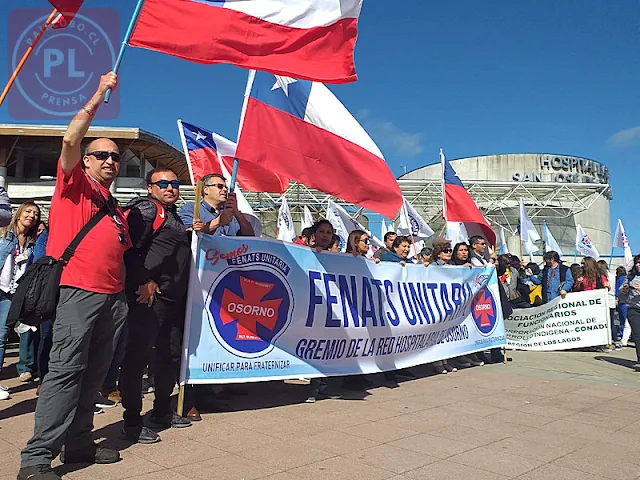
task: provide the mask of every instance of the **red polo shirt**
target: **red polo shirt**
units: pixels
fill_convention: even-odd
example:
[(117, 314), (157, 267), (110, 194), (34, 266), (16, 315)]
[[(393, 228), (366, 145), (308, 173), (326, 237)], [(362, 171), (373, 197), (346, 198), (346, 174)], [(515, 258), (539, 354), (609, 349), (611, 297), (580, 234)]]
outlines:
[[(127, 245), (122, 244), (119, 237), (120, 229), (112, 217), (107, 215), (86, 235), (77, 248), (73, 256), (62, 272), (61, 286), (69, 286), (97, 293), (111, 294), (120, 292), (123, 288), (122, 276), (123, 272), (123, 254), (130, 246), (126, 220), (119, 206), (116, 212), (124, 227)], [(55, 191), (52, 198), (49, 219), (50, 230), (47, 245), (47, 255), (57, 258), (61, 257), (64, 251), (82, 228), (97, 212), (109, 194), (108, 190), (96, 182), (91, 181), (79, 164), (66, 177), (58, 161)]]

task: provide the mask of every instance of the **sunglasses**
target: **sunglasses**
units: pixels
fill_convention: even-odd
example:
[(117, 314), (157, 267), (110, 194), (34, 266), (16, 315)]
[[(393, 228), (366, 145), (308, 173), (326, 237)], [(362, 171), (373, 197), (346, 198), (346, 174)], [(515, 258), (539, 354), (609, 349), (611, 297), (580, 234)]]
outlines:
[(212, 187), (214, 186), (221, 190), (227, 188), (228, 188), (226, 184), (222, 183), (218, 183), (216, 184), (208, 184), (203, 186), (208, 187)]
[(86, 154), (89, 156), (94, 156), (97, 160), (102, 161), (106, 161), (110, 156), (114, 162), (120, 162), (121, 158), (119, 153), (115, 152), (103, 151), (96, 151)]
[(152, 182), (151, 185), (156, 185), (161, 189), (167, 189), (170, 184), (173, 189), (179, 189), (180, 185), (180, 181), (178, 180), (158, 180), (160, 181)]
[(454, 251), (450, 248), (448, 248), (441, 251), (444, 253), (451, 253)]
[(369, 245), (370, 244), (370, 240), (367, 236), (367, 238), (361, 239), (360, 241), (365, 243), (365, 245)]

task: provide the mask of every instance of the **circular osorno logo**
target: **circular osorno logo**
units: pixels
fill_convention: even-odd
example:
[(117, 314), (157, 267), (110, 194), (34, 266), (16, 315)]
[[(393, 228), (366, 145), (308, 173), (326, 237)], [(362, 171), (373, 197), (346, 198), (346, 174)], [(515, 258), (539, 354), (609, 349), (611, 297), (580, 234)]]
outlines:
[(472, 305), (472, 317), (479, 332), (484, 336), (488, 336), (492, 334), (497, 324), (497, 315), (496, 304), (491, 293), (488, 288), (484, 288), (475, 295)]
[(228, 269), (222, 272), (212, 286), (206, 304), (206, 309), (212, 330), (217, 339), (226, 350), (235, 355), (246, 358), (258, 358), (268, 353), (274, 348), (273, 343), (288, 327), (293, 307), (293, 295), (288, 283), (279, 271), (268, 266), (259, 266), (253, 265), (249, 267)]
[[(91, 18), (77, 13), (75, 17), (65, 28), (49, 29), (36, 46), (20, 76), (17, 77), (15, 85), (27, 102), (36, 109), (48, 115), (59, 117), (73, 116), (91, 97), (95, 91), (100, 75), (108, 70), (115, 62), (116, 54), (113, 44), (104, 28)], [(23, 31), (15, 42), (11, 60), (12, 69), (15, 69), (26, 49), (31, 43), (33, 32), (38, 30), (48, 17), (42, 16), (32, 21)]]

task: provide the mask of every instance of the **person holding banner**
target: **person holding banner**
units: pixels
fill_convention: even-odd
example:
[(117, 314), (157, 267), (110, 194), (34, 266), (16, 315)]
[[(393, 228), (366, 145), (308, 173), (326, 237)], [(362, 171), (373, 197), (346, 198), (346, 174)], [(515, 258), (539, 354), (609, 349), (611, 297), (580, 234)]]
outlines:
[(469, 256), (471, 265), (476, 266), (483, 267), (487, 265), (487, 262), (485, 258), (486, 246), (487, 246), (486, 239), (479, 235), (473, 235), (469, 240), (469, 244), (471, 247), (472, 251)]
[(456, 244), (453, 249), (453, 252), (451, 262), (452, 265), (472, 267), (472, 265), (469, 261), (469, 246), (465, 243), (461, 242)]
[(380, 261), (387, 262), (394, 262), (399, 263), (404, 267), (407, 263), (411, 245), (409, 237), (403, 236), (396, 236), (393, 242), (391, 247), (391, 251), (386, 252), (382, 257)]
[(213, 235), (236, 236), (255, 236), (254, 230), (247, 218), (239, 211), (235, 194), (229, 191), (225, 177), (218, 173), (211, 173), (202, 178), (202, 191), (203, 197), (201, 201), (200, 219), (194, 219), (195, 202), (188, 202), (179, 210), (179, 216), (187, 229)]
[(634, 256), (634, 265), (630, 271), (620, 290), (620, 301), (627, 306), (627, 318), (631, 327), (631, 334), (635, 343), (636, 353), (636, 362), (633, 369), (640, 372), (640, 255)]
[(420, 252), (420, 262), (421, 262), (423, 266), (428, 267), (431, 263), (431, 257), (433, 249), (429, 247), (424, 247)]

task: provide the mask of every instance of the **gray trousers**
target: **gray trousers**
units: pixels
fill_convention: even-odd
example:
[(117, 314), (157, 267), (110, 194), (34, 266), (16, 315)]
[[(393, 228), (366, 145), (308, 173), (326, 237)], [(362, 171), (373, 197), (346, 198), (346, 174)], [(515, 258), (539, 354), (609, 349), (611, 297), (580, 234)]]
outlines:
[(63, 450), (70, 451), (79, 450), (93, 443), (92, 429), (95, 401), (110, 365), (114, 350), (127, 315), (127, 302), (123, 292), (116, 294), (101, 294), (70, 287), (62, 287), (53, 328), (53, 337), (48, 372), (44, 377), (36, 408), (34, 434), (21, 454), (21, 467), (48, 464)]

